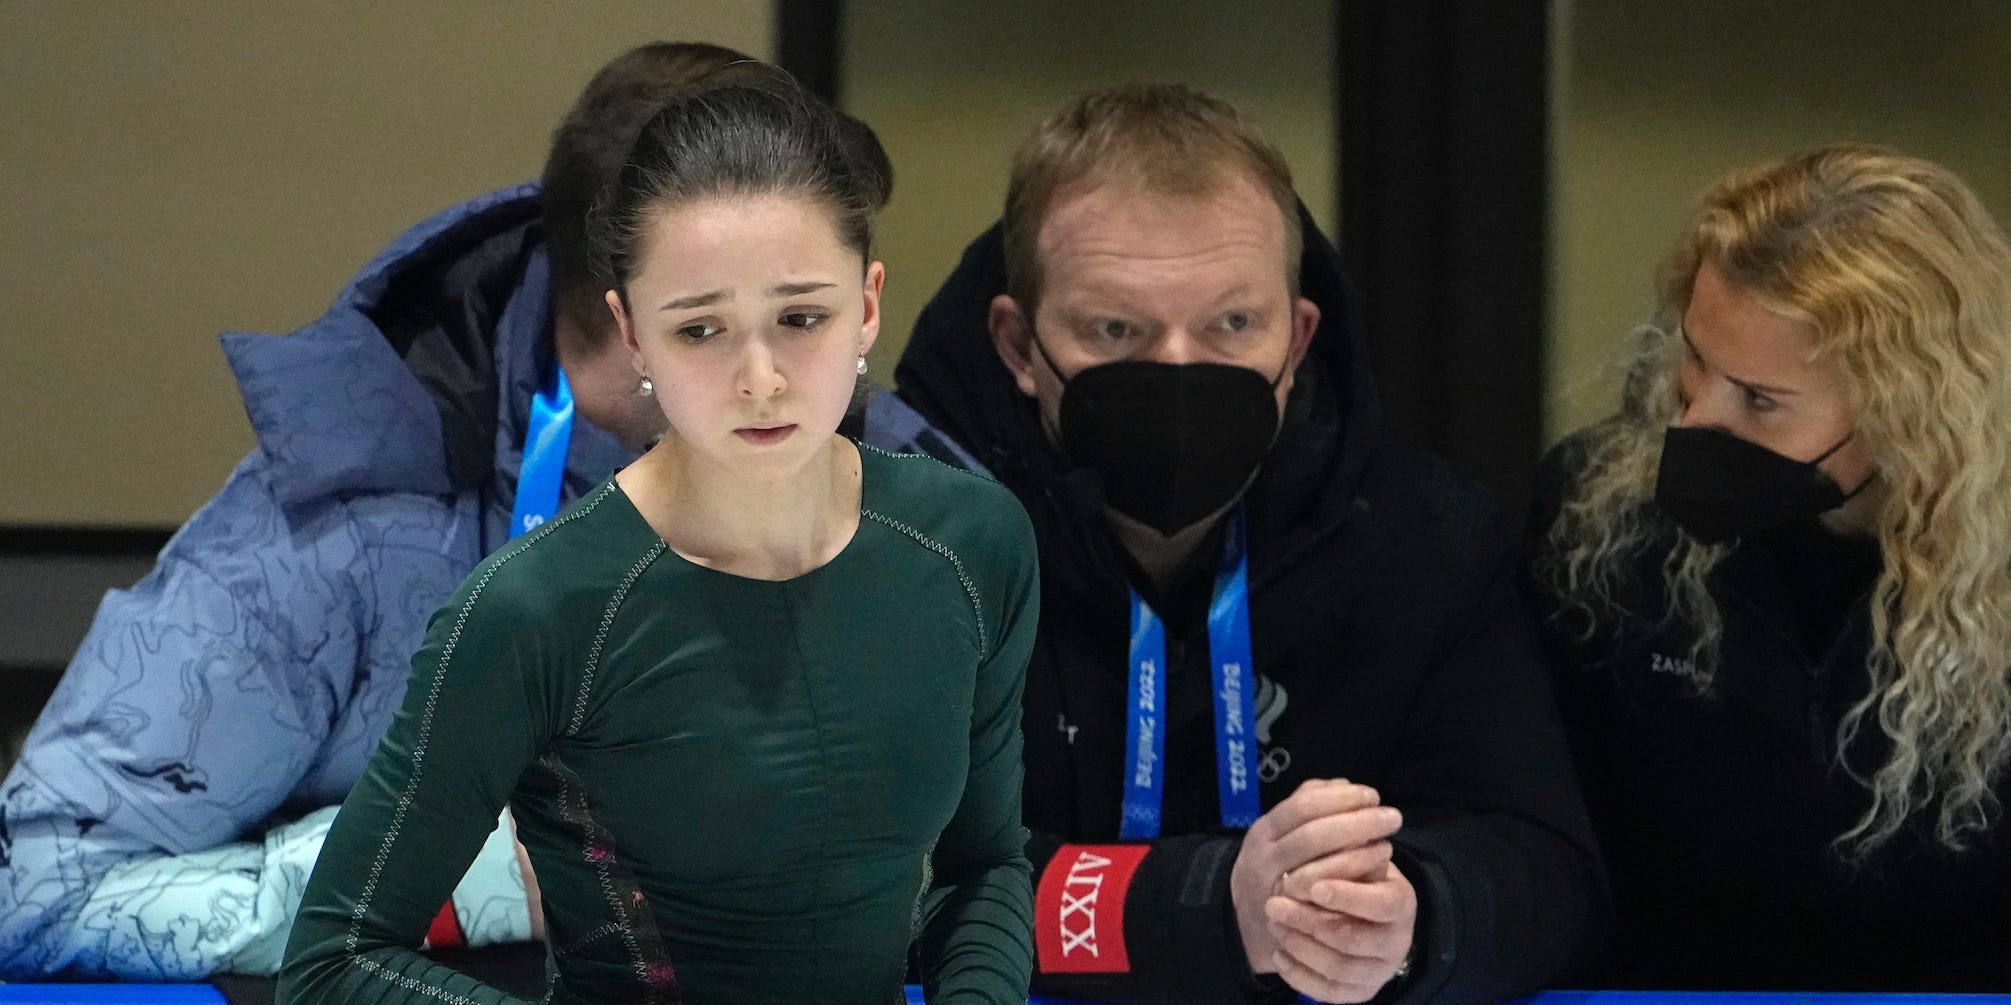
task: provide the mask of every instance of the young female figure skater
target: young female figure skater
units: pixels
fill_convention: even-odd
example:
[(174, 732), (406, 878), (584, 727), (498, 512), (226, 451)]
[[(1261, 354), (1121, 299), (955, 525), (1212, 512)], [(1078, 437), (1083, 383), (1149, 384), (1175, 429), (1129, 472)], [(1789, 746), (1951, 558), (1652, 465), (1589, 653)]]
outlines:
[(434, 619), (398, 719), (335, 823), (305, 895), (280, 983), (282, 1001), (505, 1002), (506, 995), (429, 961), (412, 949), (507, 801), (538, 876), (557, 1001), (889, 1003), (898, 999), (913, 940), (931, 1001), (1024, 1002), (1031, 963), (1030, 892), (1020, 815), (1020, 689), (1036, 622), (1036, 555), (1026, 517), (1008, 491), (930, 460), (864, 449), (834, 434), (878, 329), (883, 266), (870, 258), (869, 216), (886, 181), (823, 105), (780, 83), (706, 90), (668, 107), (645, 127), (596, 227), (608, 266), (608, 302), (634, 360), (640, 394), (653, 394), (669, 425), (660, 443), (593, 493), (484, 563)]

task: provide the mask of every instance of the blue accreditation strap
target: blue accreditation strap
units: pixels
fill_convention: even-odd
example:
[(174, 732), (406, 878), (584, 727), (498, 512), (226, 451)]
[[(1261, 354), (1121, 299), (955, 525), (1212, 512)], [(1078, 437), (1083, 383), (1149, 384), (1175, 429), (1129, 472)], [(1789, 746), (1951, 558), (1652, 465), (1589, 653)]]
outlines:
[[(1250, 624), (1246, 522), (1240, 510), (1227, 523), (1208, 618), (1208, 636), (1215, 715), (1219, 806), (1223, 826), (1246, 829), (1261, 815), (1253, 738), (1255, 685)], [(1128, 759), (1120, 834), (1122, 840), (1148, 840), (1160, 836), (1162, 822), (1167, 691), (1165, 630), (1162, 620), (1133, 589), (1129, 654), (1128, 717), (1125, 748)]]
[(532, 401), (522, 454), (522, 461), (516, 491), (510, 533), (512, 538), (532, 529), (552, 518), (558, 510), (574, 415), (574, 403), (568, 379), (555, 359)]

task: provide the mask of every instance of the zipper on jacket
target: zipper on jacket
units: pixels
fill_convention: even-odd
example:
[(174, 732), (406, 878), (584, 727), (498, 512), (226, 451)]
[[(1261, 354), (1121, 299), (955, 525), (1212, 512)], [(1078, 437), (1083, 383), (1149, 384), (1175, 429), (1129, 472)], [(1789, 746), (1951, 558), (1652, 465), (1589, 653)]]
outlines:
[(1801, 642), (1774, 617), (1737, 586), (1726, 581), (1726, 593), (1741, 604), (1768, 630), (1783, 642), (1798, 662), (1803, 676), (1811, 688), (1804, 709), (1810, 756), (1816, 765), (1827, 765), (1831, 756), (1825, 728), (1820, 675)]
[(1853, 602), (1854, 610), (1827, 648), (1822, 661), (1813, 661), (1796, 636), (1736, 585), (1726, 582), (1726, 592), (1740, 603), (1768, 629), (1784, 642), (1799, 662), (1810, 687), (1805, 710), (1810, 752), (1816, 764), (1827, 767), (1841, 753), (1832, 745), (1833, 730), (1828, 721), (1824, 689), (1829, 675), (1827, 671), (1839, 648), (1853, 633), (1859, 620), (1866, 616), (1865, 603), (1873, 589), (1868, 589)]
[(1357, 518), (1369, 512), (1369, 505), (1364, 497), (1357, 495), (1345, 513), (1308, 537), (1303, 538), (1264, 567), (1261, 573), (1253, 566), (1250, 584), (1250, 590), (1253, 601), (1259, 587), (1270, 585), (1306, 553), (1352, 525)]

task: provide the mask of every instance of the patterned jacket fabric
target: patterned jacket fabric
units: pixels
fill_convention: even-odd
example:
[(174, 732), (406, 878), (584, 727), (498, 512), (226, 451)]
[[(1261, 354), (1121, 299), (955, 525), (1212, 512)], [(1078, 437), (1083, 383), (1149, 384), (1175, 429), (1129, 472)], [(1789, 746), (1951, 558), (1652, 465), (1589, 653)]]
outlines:
[[(409, 664), (430, 616), (479, 562), (506, 541), (530, 397), (551, 357), (549, 280), (534, 185), (521, 185), (456, 205), (406, 231), (361, 270), (322, 317), (285, 337), (233, 332), (221, 338), (259, 444), (161, 552), (154, 570), (131, 588), (110, 592), (0, 790), (0, 979), (69, 975), (169, 980), (276, 971), (302, 889), (335, 809), (362, 771), (404, 697)], [(528, 917), (511, 842), (499, 831), (454, 894), (456, 914), (471, 944), (527, 938)], [(579, 420), (570, 440), (562, 503), (591, 488), (635, 455), (609, 433)], [(891, 450), (954, 451), (891, 394), (874, 394), (863, 409), (862, 438)]]

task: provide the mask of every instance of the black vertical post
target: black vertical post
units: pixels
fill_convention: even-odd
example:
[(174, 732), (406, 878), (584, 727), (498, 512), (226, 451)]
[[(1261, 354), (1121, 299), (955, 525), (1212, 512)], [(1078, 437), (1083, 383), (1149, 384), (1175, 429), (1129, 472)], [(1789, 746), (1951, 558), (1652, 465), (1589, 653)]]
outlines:
[(1527, 500), (1531, 470), (1542, 441), (1544, 320), (1547, 295), (1548, 35), (1547, 0), (1340, 0), (1339, 33), (1341, 247), (1354, 283), (1387, 420), (1397, 437), (1440, 453), (1518, 508)]
[(775, 11), (775, 44), (776, 64), (796, 78), (808, 90), (836, 107), (840, 100), (840, 34), (841, 0), (777, 0)]

